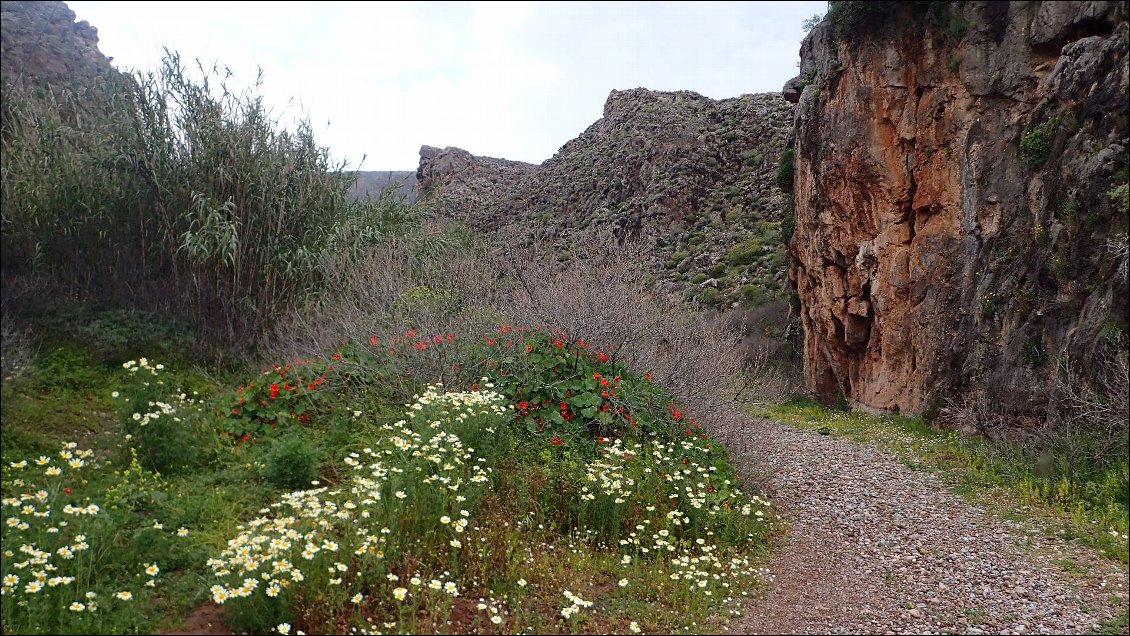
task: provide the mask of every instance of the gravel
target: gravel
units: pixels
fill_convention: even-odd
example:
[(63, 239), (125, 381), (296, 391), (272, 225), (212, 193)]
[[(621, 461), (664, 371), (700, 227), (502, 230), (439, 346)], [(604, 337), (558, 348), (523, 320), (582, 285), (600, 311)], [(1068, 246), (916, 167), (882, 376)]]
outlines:
[[(730, 631), (737, 633), (985, 633), (1038, 634), (1085, 633), (1125, 611), (1127, 600), (1127, 568), (1090, 549), (1047, 536), (1032, 523), (1001, 520), (950, 491), (936, 475), (912, 469), (877, 447), (762, 420), (755, 425), (752, 447), (769, 495), (789, 524), (788, 535), (769, 563), (772, 580), (768, 593), (754, 601)], [(1075, 563), (1071, 572), (1056, 563)]]

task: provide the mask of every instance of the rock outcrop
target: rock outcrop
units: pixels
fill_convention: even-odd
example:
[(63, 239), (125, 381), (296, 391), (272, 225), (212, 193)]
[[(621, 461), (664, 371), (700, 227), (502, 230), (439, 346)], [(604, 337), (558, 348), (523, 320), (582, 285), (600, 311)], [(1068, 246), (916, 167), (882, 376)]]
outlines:
[(1121, 2), (995, 2), (991, 3), (883, 3), (881, 23), (858, 24), (834, 10), (803, 42), (800, 77), (785, 88), (799, 102), (796, 112), (796, 229), (788, 272), (802, 301), (806, 385), (829, 400), (841, 395), (860, 407), (908, 412), (928, 411), (942, 398), (976, 388), (1019, 410), (1041, 410), (1048, 379), (1065, 355), (1085, 370), (1105, 343), (1125, 336), (1128, 321), (1125, 264), (1128, 103), (1127, 6)]
[(778, 154), (784, 145), (791, 122), (791, 106), (776, 94), (749, 95), (716, 101), (689, 91), (663, 92), (638, 89), (610, 92), (602, 118), (540, 165), (478, 157), (456, 148), (423, 147), (417, 177), (420, 200), (438, 215), (458, 219), (513, 242), (551, 246), (560, 259), (568, 259), (570, 247), (596, 230), (607, 230), (622, 240), (643, 240), (654, 246), (652, 266), (657, 273), (659, 290), (698, 299), (706, 306), (728, 306), (743, 300), (758, 300), (784, 291), (783, 194), (772, 185)]
[(75, 22), (76, 15), (65, 3), (56, 1), (28, 1), (4, 0), (0, 5), (0, 51), (4, 80), (12, 82), (34, 81), (41, 84), (58, 85), (89, 82), (92, 78), (114, 72), (110, 62), (98, 49), (97, 29), (85, 21)]

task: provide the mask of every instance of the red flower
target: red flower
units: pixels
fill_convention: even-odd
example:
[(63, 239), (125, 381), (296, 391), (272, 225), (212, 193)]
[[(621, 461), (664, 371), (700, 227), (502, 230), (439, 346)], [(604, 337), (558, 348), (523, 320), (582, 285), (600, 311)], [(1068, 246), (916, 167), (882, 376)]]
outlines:
[(233, 407), (230, 412), (234, 415), (238, 415), (239, 414), (238, 409)]
[(609, 386), (609, 381), (606, 379), (601, 379), (600, 382), (601, 385), (606, 387)]
[(550, 442), (556, 445), (561, 445), (563, 442), (562, 438), (555, 436), (550, 439)]
[(279, 388), (278, 384), (272, 383), (269, 388), (270, 391), (269, 396), (272, 400), (273, 399), (277, 398), (279, 393)]
[(564, 344), (561, 340), (557, 339), (554, 339), (552, 343), (554, 347), (560, 348), (564, 348)]
[(689, 429), (685, 429), (684, 434), (687, 436), (693, 436), (694, 434), (692, 430), (688, 428)]
[(607, 363), (609, 361), (609, 357), (603, 352), (598, 352), (597, 354), (597, 358), (603, 363)]
[(420, 340), (414, 343), (413, 346), (414, 349), (420, 351), (427, 349), (427, 345), (424, 341)]
[(496, 344), (496, 342), (493, 338), (489, 337), (486, 337), (485, 340), (486, 344), (492, 346)]
[(369, 340), (369, 344), (374, 347), (378, 345), (378, 340), (377, 336), (373, 335), (372, 335)]
[(415, 329), (408, 329), (406, 332), (406, 336), (410, 338), (415, 337), (417, 333)]
[(64, 493), (69, 495), (70, 494), (72, 493), (72, 489), (69, 487), (64, 487)]
[(568, 406), (566, 402), (562, 401), (561, 403), (560, 401), (559, 407), (562, 412), (566, 411), (568, 408)]
[(339, 352), (335, 352), (332, 356), (332, 359), (337, 360), (341, 360), (342, 358), (341, 354)]
[(534, 348), (532, 345), (528, 344), (525, 345), (525, 346), (527, 353), (531, 353), (532, 352)]
[(438, 344), (442, 342), (444, 338), (440, 335), (435, 335), (433, 338), (433, 343)]
[(601, 374), (598, 372), (594, 372), (593, 374), (593, 378), (595, 379), (599, 379), (601, 378)]
[(528, 402), (523, 400), (523, 401), (519, 402), (518, 404), (518, 408), (523, 411), (527, 410), (529, 405), (528, 406)]
[(453, 341), (454, 337), (454, 333), (447, 333), (446, 336), (446, 340), (449, 342)]
[(649, 380), (649, 382), (652, 378), (651, 374), (652, 373), (649, 372), (645, 373), (645, 379)]
[(512, 331), (512, 327), (509, 325), (504, 325), (500, 326), (500, 332), (503, 333), (508, 333)]

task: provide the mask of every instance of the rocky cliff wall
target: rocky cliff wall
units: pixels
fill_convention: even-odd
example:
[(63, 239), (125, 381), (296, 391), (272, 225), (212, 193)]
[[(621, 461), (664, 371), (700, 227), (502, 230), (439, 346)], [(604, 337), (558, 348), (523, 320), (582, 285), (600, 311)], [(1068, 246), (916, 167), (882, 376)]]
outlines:
[(417, 177), (420, 200), (441, 216), (460, 219), (512, 242), (550, 246), (560, 259), (568, 259), (571, 247), (596, 231), (607, 231), (621, 239), (640, 239), (653, 246), (650, 269), (656, 273), (659, 290), (716, 307), (759, 301), (784, 292), (783, 194), (772, 185), (779, 152), (783, 149), (792, 120), (791, 106), (777, 94), (746, 95), (717, 101), (689, 91), (663, 92), (636, 89), (610, 92), (602, 118), (540, 165), (478, 157), (457, 148), (423, 148)]
[(3, 76), (6, 81), (17, 82), (33, 81), (53, 85), (65, 85), (75, 83), (88, 83), (90, 79), (113, 72), (110, 62), (98, 49), (97, 30), (85, 21), (75, 22), (76, 15), (65, 3), (56, 1), (40, 1), (4, 0), (0, 5), (0, 54)]
[(882, 3), (882, 9), (844, 2), (840, 9), (874, 11), (863, 21), (830, 14), (802, 43), (801, 74), (784, 91), (800, 102), (796, 111), (796, 229), (788, 272), (802, 301), (806, 385), (828, 400), (841, 395), (862, 408), (919, 412), (975, 387), (1018, 410), (1040, 410), (1048, 379), (1066, 355), (1083, 369), (1093, 368), (1098, 350), (1125, 335), (1127, 322), (1126, 235), (1128, 49), (1127, 4), (1119, 2)]

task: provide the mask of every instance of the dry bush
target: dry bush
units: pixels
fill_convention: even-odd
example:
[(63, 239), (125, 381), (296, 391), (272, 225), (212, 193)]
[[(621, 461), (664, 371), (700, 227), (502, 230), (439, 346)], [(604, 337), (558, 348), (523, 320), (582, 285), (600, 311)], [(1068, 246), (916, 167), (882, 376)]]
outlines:
[[(512, 250), (490, 254), (463, 246), (429, 251), (392, 243), (376, 248), (358, 261), (324, 262), (323, 272), (332, 293), (293, 315), (277, 328), (268, 351), (271, 361), (326, 354), (347, 341), (365, 343), (374, 335), (383, 343), (411, 328), (423, 336), (454, 333), (458, 344), (497, 330), (500, 324), (556, 328), (601, 348), (617, 363), (641, 372), (647, 371), (724, 439), (729, 428), (739, 432), (749, 423), (736, 407), (743, 401), (770, 401), (782, 398), (793, 386), (777, 365), (768, 363), (772, 347), (742, 346), (743, 335), (719, 315), (695, 313), (662, 301), (652, 294), (637, 264), (643, 262), (640, 245), (623, 245), (607, 236), (572, 250), (573, 258), (564, 265), (544, 252)], [(459, 351), (446, 344), (413, 354), (402, 388), (407, 390), (412, 382), (448, 380), (452, 361)], [(433, 228), (428, 231), (441, 235), (446, 230)]]
[(504, 262), (517, 286), (511, 303), (502, 309), (515, 323), (555, 327), (604, 349), (614, 361), (639, 371), (650, 371), (656, 382), (668, 388), (719, 435), (725, 438), (729, 429), (744, 429), (747, 422), (735, 407), (745, 400), (766, 401), (780, 399), (789, 389), (780, 371), (768, 363), (768, 351), (747, 352), (741, 348), (742, 334), (730, 327), (721, 315), (694, 313), (657, 298), (648, 290), (645, 274), (637, 264), (648, 262), (643, 244), (619, 243), (609, 236), (598, 236), (571, 250), (573, 259), (563, 266), (545, 254), (510, 252)]
[(1008, 401), (988, 394), (984, 389), (974, 389), (954, 400), (941, 410), (939, 420), (942, 425), (967, 433), (978, 433), (995, 442), (1018, 442), (1027, 454), (1045, 461), (1049, 457), (1060, 457), (1069, 471), (1104, 466), (1126, 457), (1130, 430), (1130, 366), (1127, 361), (1127, 350), (1124, 340), (1110, 347), (1100, 359), (1097, 373), (1086, 373), (1069, 357), (1064, 358), (1049, 385), (1048, 408), (1038, 418), (1030, 413), (1016, 413), (1009, 409)]
[(1112, 458), (1126, 458), (1130, 431), (1130, 366), (1124, 337), (1116, 346), (1108, 348), (1100, 358), (1098, 372), (1092, 380), (1088, 380), (1082, 370), (1069, 358), (1064, 360), (1053, 382), (1053, 398), (1041, 434), (1055, 439), (1058, 448), (1072, 465), (1087, 463), (1093, 465), (1105, 464)]

